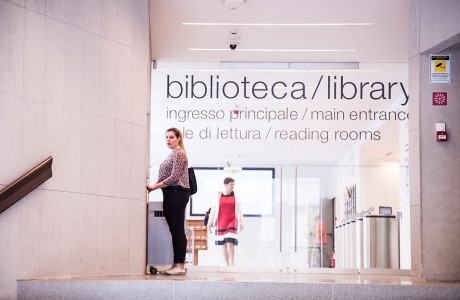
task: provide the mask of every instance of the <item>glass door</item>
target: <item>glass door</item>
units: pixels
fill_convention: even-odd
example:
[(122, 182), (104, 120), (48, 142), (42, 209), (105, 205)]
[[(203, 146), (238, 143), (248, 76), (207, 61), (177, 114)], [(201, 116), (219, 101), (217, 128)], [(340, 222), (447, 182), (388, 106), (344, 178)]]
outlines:
[(285, 241), (286, 246), (281, 253), (286, 259), (286, 268), (290, 271), (298, 271), (310, 268), (327, 268), (330, 264), (330, 255), (333, 243), (332, 208), (333, 207), (332, 200), (327, 198), (322, 183), (324, 177), (328, 174), (327, 169), (319, 167), (312, 167), (297, 166), (285, 168), (287, 172), (290, 176), (286, 183), (289, 191), (284, 194), (283, 204), (287, 207), (283, 215), (286, 220), (282, 225), (282, 230), (286, 232), (287, 238)]
[[(244, 229), (237, 231), (238, 244), (234, 250), (236, 270), (241, 269), (282, 271), (301, 270), (309, 268), (329, 267), (328, 259), (332, 243), (331, 238), (332, 226), (323, 226), (321, 222), (325, 222), (326, 215), (330, 215), (330, 222), (332, 222), (332, 209), (325, 209), (325, 192), (322, 183), (328, 175), (324, 168), (299, 166), (279, 166), (274, 168), (273, 177), (270, 182), (269, 176), (261, 177), (272, 172), (265, 169), (256, 168), (244, 170), (240, 173), (226, 174), (222, 170), (196, 169), (197, 177), (204, 182), (199, 182), (200, 186), (205, 187), (200, 192), (200, 197), (196, 197), (190, 201), (187, 218), (188, 222), (196, 220), (200, 222), (203, 217), (199, 213), (207, 210), (216, 196), (219, 186), (223, 186), (222, 181), (224, 177), (232, 176), (235, 180), (235, 193), (239, 196), (244, 217)], [(208, 232), (206, 236), (200, 236), (207, 247), (196, 248), (194, 262), (199, 266), (210, 266), (227, 267), (224, 257), (224, 249), (222, 245), (216, 245), (216, 234)]]

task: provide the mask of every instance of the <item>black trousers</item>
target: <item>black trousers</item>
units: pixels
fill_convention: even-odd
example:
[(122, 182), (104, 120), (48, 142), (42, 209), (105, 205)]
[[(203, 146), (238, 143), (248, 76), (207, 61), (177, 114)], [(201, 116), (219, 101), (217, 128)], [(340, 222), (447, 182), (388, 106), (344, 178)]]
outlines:
[(163, 207), (164, 215), (170, 230), (172, 238), (172, 243), (174, 255), (174, 263), (185, 263), (186, 249), (185, 220), (185, 209), (189, 199), (189, 191), (183, 189), (177, 186), (169, 186), (166, 188), (162, 189), (163, 195)]

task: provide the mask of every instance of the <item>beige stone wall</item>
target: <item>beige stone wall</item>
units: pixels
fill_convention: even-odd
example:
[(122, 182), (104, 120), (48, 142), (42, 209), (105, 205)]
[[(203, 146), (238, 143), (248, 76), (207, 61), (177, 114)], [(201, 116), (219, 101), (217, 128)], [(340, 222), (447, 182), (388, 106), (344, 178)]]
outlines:
[(0, 215), (0, 299), (16, 298), (16, 279), (75, 275), (120, 274), (143, 274), (145, 269), (146, 233), (145, 187), (148, 162), (148, 131), (147, 116), (150, 90), (149, 27), (148, 0), (0, 0), (0, 189), (49, 156), (54, 157), (52, 178), (12, 207)]
[[(410, 168), (412, 259), (412, 267), (413, 277), (429, 280), (460, 280), (460, 262), (456, 257), (460, 247), (460, 143), (460, 67), (460, 20), (459, 16), (460, 2), (455, 0), (445, 1), (421, 0), (412, 0), (411, 4), (409, 77), (410, 81)], [(429, 84), (429, 54), (451, 54), (452, 84)], [(446, 122), (449, 139), (447, 143), (436, 143), (435, 138), (435, 122)], [(444, 107), (431, 106), (432, 91), (448, 91), (448, 105)]]

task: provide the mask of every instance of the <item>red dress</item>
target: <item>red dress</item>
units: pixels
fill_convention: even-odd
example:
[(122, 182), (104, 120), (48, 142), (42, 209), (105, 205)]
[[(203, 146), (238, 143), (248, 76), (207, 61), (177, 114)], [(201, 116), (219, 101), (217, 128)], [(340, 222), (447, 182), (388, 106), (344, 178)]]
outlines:
[(238, 221), (236, 217), (235, 210), (236, 202), (235, 197), (233, 191), (228, 195), (221, 194), (219, 201), (219, 209), (217, 221), (216, 238), (215, 245), (222, 245), (226, 243), (233, 243), (234, 245), (238, 245), (237, 235)]

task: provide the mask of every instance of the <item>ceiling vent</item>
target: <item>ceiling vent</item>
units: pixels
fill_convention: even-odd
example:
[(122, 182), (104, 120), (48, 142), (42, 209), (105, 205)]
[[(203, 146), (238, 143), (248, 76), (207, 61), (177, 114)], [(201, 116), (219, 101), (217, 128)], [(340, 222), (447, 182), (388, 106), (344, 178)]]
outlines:
[(231, 9), (235, 9), (245, 3), (245, 0), (224, 0), (225, 5), (231, 8)]

